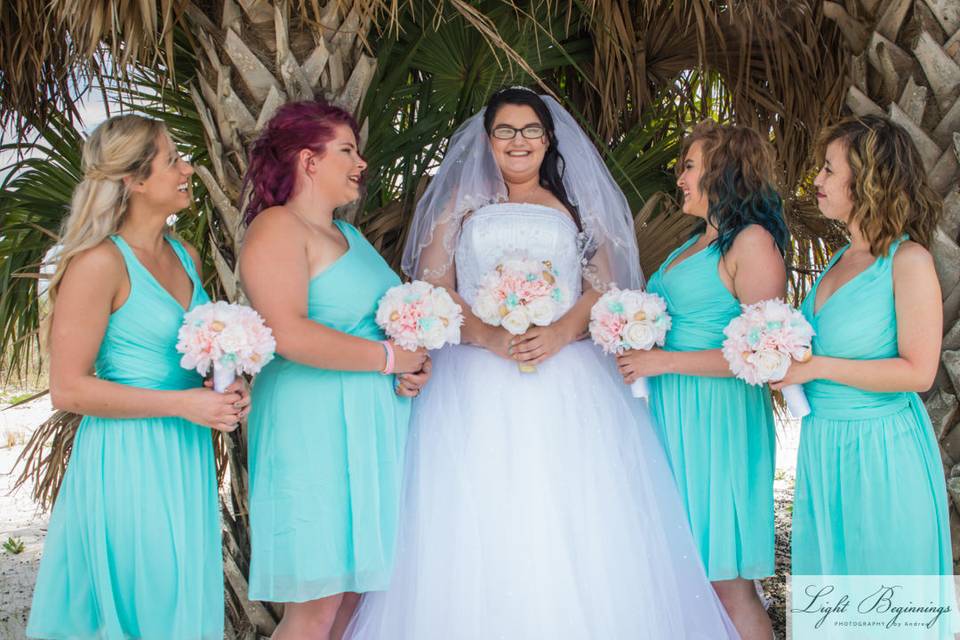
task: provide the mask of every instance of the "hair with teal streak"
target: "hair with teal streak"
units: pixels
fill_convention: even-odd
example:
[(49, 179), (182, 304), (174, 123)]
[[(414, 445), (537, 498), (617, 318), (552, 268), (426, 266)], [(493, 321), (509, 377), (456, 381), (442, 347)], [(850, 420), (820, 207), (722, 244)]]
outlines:
[[(754, 130), (744, 126), (722, 125), (708, 120), (698, 124), (684, 142), (678, 171), (682, 171), (683, 164), (691, 146), (698, 141), (702, 142), (703, 168), (699, 189), (707, 195), (708, 203), (707, 220), (719, 231), (715, 242), (722, 255), (727, 252), (740, 232), (751, 224), (758, 224), (771, 234), (781, 254), (785, 253), (789, 233), (783, 217), (783, 201), (777, 190), (775, 180), (775, 153), (771, 144)], [(694, 234), (705, 232), (707, 222), (697, 224)]]

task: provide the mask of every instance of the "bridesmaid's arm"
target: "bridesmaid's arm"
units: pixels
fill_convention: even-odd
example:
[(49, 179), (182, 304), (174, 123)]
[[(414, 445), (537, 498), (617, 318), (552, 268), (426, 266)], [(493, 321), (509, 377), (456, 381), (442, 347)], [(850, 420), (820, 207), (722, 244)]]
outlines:
[[(784, 298), (786, 289), (786, 271), (784, 261), (771, 234), (759, 225), (749, 225), (738, 234), (726, 256), (720, 260), (721, 279), (743, 305), (774, 298)], [(696, 351), (666, 351), (659, 348), (648, 351), (629, 351), (618, 357), (618, 364), (626, 382), (631, 383), (639, 377), (660, 375), (666, 373), (713, 377), (734, 377), (720, 349)]]
[[(240, 273), (242, 284), (254, 308), (261, 314), (272, 331), (277, 344), (277, 352), (286, 359), (317, 368), (346, 371), (382, 371), (386, 365), (385, 349), (379, 342), (350, 335), (311, 320), (308, 316), (309, 265), (305, 237), (307, 231), (293, 215), (279, 207), (261, 213), (249, 227), (241, 252)], [(411, 352), (395, 347), (395, 373), (419, 371), (426, 354), (421, 351)]]
[[(879, 392), (926, 391), (932, 386), (938, 368), (943, 328), (941, 292), (932, 257), (922, 246), (913, 242), (905, 242), (898, 249), (893, 260), (893, 276), (899, 357), (876, 360), (856, 360), (817, 356), (805, 363), (793, 362), (785, 380), (772, 387), (779, 388), (786, 384), (800, 383), (815, 379), (824, 379), (866, 390)], [(857, 322), (855, 314), (851, 314), (851, 322)]]
[(61, 281), (53, 312), (50, 340), (50, 393), (54, 408), (80, 414), (109, 418), (182, 417), (198, 424), (227, 431), (233, 431), (241, 412), (233, 403), (247, 403), (238, 392), (221, 394), (201, 388), (179, 391), (151, 390), (103, 380), (94, 375), (94, 365), (113, 310), (119, 307), (129, 295), (124, 260), (109, 240), (78, 255), (71, 260)]

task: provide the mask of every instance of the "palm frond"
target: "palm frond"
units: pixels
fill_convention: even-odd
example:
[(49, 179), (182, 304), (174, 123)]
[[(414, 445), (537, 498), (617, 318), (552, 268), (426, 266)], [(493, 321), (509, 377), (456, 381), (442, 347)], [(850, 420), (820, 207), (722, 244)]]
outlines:
[(116, 0), (60, 0), (53, 2), (38, 2), (34, 0), (12, 0), (0, 4), (0, 75), (4, 80), (0, 85), (0, 125), (13, 124), (18, 135), (34, 124), (43, 124), (50, 113), (74, 115), (78, 114), (78, 99), (97, 76), (106, 69), (121, 74), (136, 63), (154, 67), (163, 59), (170, 70), (174, 69), (173, 28), (182, 18), (187, 0), (140, 0), (136, 2), (120, 2)]
[[(38, 156), (23, 158), (7, 169), (9, 173), (0, 188), (0, 336), (0, 350), (7, 358), (8, 368), (4, 375), (23, 375), (30, 351), (38, 351), (40, 346), (39, 328), (43, 310), (41, 285), (47, 277), (42, 269), (45, 258), (57, 241), (61, 224), (68, 210), (72, 191), (80, 179), (80, 152), (82, 141), (80, 134), (65, 118), (54, 114), (40, 130), (40, 139), (27, 148)], [(0, 151), (16, 149), (19, 145), (0, 145)]]

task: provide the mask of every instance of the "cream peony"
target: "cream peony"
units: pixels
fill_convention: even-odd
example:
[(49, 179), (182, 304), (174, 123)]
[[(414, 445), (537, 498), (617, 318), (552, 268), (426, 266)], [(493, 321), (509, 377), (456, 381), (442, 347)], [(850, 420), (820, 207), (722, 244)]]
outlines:
[(777, 381), (781, 380), (785, 377), (791, 363), (791, 357), (775, 349), (762, 349), (751, 354), (747, 357), (747, 361), (752, 365), (759, 379), (763, 381)]
[(473, 305), (472, 311), (483, 323), (498, 325), (500, 321), (499, 302), (493, 295), (478, 295)]
[(247, 333), (242, 325), (238, 324), (230, 324), (221, 331), (218, 336), (218, 343), (221, 350), (225, 353), (240, 353), (245, 351), (248, 347), (249, 343)]
[[(426, 327), (421, 328), (420, 337), (422, 346), (429, 350), (441, 348), (446, 342), (449, 330), (440, 319), (436, 319)], [(455, 344), (459, 342), (451, 342)]]

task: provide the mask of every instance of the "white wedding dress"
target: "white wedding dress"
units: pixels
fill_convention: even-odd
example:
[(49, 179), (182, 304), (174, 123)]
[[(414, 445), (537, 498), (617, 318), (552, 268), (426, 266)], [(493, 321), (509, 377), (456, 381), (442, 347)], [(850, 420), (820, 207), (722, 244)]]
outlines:
[[(346, 636), (352, 640), (666, 640), (736, 638), (736, 634), (704, 574), (668, 465), (651, 425), (645, 401), (632, 398), (610, 357), (604, 355), (587, 340), (567, 346), (531, 373), (520, 373), (517, 364), (474, 346), (448, 346), (434, 353), (433, 377), (413, 405), (394, 574), (389, 591), (365, 594)], [(455, 257), (458, 292), (471, 304), (479, 280), (507, 254), (550, 260), (576, 299), (582, 288), (575, 224), (561, 212), (535, 205), (505, 203), (483, 207), (464, 222)]]

